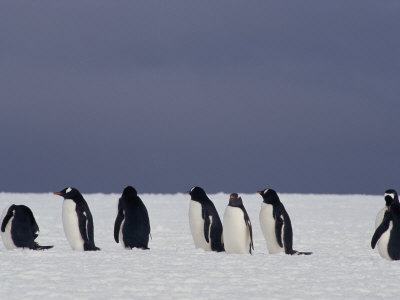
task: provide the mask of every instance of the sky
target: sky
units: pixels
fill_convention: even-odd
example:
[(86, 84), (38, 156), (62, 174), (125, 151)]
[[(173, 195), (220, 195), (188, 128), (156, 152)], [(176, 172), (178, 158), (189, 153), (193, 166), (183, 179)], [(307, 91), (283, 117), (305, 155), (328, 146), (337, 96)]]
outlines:
[(84, 193), (120, 193), (126, 185), (132, 185), (141, 193), (170, 193), (185, 192), (195, 185), (202, 186), (207, 192), (250, 193), (266, 188), (288, 193), (381, 194), (388, 188), (400, 189), (399, 161), (400, 63), (400, 3), (395, 1), (151, 1), (6, 1), (0, 3), (0, 192), (53, 192), (72, 185)]

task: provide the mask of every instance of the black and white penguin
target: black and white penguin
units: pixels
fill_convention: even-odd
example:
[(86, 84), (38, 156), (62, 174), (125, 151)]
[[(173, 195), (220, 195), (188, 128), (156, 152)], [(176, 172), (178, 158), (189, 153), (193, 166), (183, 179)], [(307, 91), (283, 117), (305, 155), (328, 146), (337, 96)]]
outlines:
[(385, 191), (385, 197), (386, 207), (378, 213), (376, 223), (378, 223), (381, 217), (383, 211), (383, 217), (380, 224), (377, 226), (373, 236), (371, 240), (371, 246), (373, 250), (377, 245), (379, 254), (384, 258), (388, 260), (400, 260), (400, 205), (397, 192), (392, 189)]
[(118, 213), (115, 221), (114, 230), (114, 238), (117, 243), (121, 242), (123, 247), (129, 249), (135, 248), (148, 249), (148, 245), (150, 233), (150, 223), (148, 213), (146, 207), (138, 195), (136, 190), (132, 186), (127, 186), (124, 190), (118, 204)]
[(224, 239), (224, 245), (226, 253), (235, 253), (239, 254), (246, 253), (252, 253), (252, 248), (254, 251), (253, 241), (252, 226), (248, 215), (241, 198), (236, 192), (230, 195), (229, 203), (225, 210), (223, 219)]
[[(388, 209), (392, 201), (399, 201), (398, 199), (398, 195), (396, 191), (392, 189), (390, 189), (385, 191), (384, 196), (385, 202), (385, 206), (378, 213), (375, 222), (375, 230), (380, 226)], [(375, 247), (379, 250), (378, 251), (381, 256), (382, 257), (386, 259), (391, 260), (391, 259), (388, 253), (388, 245), (390, 234), (390, 232), (392, 225), (390, 221), (389, 225), (389, 229), (382, 233), (382, 234), (376, 243)]]
[(101, 250), (95, 246), (94, 239), (94, 233), (93, 218), (87, 203), (79, 191), (74, 188), (68, 187), (54, 194), (64, 197), (62, 212), (62, 218), (65, 235), (70, 245), (73, 250), (82, 251)]
[(24, 205), (17, 205), (13, 204), (5, 209), (1, 217), (1, 236), (4, 244), (7, 249), (26, 248), (37, 250), (51, 249), (54, 246), (41, 246), (34, 240), (38, 237), (39, 227), (30, 208)]
[(207, 251), (215, 251), (219, 252), (224, 251), (223, 234), (223, 227), (217, 211), (212, 201), (208, 197), (202, 188), (195, 186), (188, 193), (191, 197), (189, 209), (189, 219), (190, 227), (194, 242), (196, 248), (201, 248)]
[(263, 201), (259, 216), (261, 228), (270, 254), (275, 254), (281, 252), (292, 255), (309, 255), (313, 252), (300, 252), (293, 249), (293, 234), (291, 222), (289, 216), (275, 191), (271, 189), (266, 189), (257, 193), (263, 197)]

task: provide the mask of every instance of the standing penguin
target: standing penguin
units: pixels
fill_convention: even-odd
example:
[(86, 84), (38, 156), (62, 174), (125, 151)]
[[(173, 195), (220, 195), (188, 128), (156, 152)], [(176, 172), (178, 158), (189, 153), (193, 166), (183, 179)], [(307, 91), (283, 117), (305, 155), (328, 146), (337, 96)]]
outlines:
[(292, 255), (309, 255), (313, 252), (300, 252), (292, 249), (293, 241), (293, 234), (291, 222), (289, 216), (275, 191), (271, 189), (266, 189), (257, 193), (263, 197), (263, 201), (259, 216), (261, 228), (266, 241), (267, 247), (270, 254), (275, 254), (281, 252)]
[(189, 221), (192, 235), (196, 248), (201, 248), (207, 251), (215, 251), (219, 252), (224, 251), (223, 236), (223, 231), (222, 224), (217, 211), (212, 201), (208, 197), (202, 188), (195, 186), (188, 193), (191, 197), (189, 209)]
[(54, 194), (62, 196), (64, 198), (62, 212), (62, 216), (64, 231), (71, 248), (78, 251), (87, 251), (100, 250), (100, 248), (96, 247), (94, 241), (94, 235), (93, 218), (87, 203), (79, 191), (74, 188), (68, 187)]
[(230, 195), (229, 203), (225, 210), (223, 219), (224, 237), (224, 245), (226, 253), (239, 253), (237, 254), (246, 253), (252, 253), (252, 249), (254, 250), (253, 242), (252, 227), (250, 220), (241, 198), (236, 192)]
[[(390, 189), (385, 191), (384, 197), (385, 201), (385, 207), (380, 210), (377, 215), (375, 222), (375, 230), (381, 225), (384, 218), (385, 214), (388, 210), (388, 208), (392, 202), (393, 201), (398, 202), (398, 195), (396, 191), (392, 189)], [(390, 220), (388, 230), (384, 231), (376, 243), (376, 247), (378, 251), (381, 256), (382, 257), (386, 259), (391, 260), (391, 259), (388, 253), (388, 244), (390, 235), (390, 231), (393, 225), (391, 221)]]
[[(378, 246), (378, 251), (380, 255), (384, 258), (388, 260), (400, 260), (400, 205), (397, 193), (395, 190), (391, 189), (385, 192), (385, 200), (387, 209), (384, 209), (384, 215), (383, 219), (379, 225), (376, 229), (373, 236), (371, 240), (371, 246), (373, 250), (377, 244)], [(381, 210), (377, 217), (377, 223), (380, 217), (382, 210)]]
[(146, 208), (139, 196), (138, 197), (137, 192), (132, 186), (127, 186), (124, 190), (118, 204), (118, 213), (115, 221), (114, 230), (114, 239), (118, 244), (121, 240), (122, 247), (130, 249), (135, 248), (148, 249), (148, 244), (150, 233), (150, 223), (148, 213)]
[(1, 236), (6, 249), (27, 248), (34, 250), (42, 250), (51, 248), (54, 246), (41, 246), (34, 240), (38, 237), (39, 227), (30, 208), (24, 205), (17, 205), (13, 204), (4, 210), (1, 219)]

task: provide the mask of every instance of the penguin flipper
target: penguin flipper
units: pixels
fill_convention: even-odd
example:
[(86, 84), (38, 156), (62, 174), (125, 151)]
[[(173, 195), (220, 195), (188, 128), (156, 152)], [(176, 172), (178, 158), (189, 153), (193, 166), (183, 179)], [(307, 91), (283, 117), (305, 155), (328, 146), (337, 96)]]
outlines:
[(384, 215), (384, 218), (381, 224), (377, 227), (371, 240), (371, 248), (374, 249), (378, 241), (383, 233), (389, 228), (389, 224), (391, 220), (391, 216), (389, 211), (386, 211)]
[(9, 221), (13, 216), (13, 211), (15, 207), (14, 203), (13, 205), (10, 206), (7, 212), (7, 213), (4, 218), (1, 226), (1, 232), (5, 232), (5, 229)]
[(79, 230), (82, 238), (85, 244), (90, 242), (89, 241), (87, 230), (87, 227), (88, 219), (84, 211), (77, 209)]
[(284, 223), (282, 219), (282, 215), (280, 215), (276, 217), (275, 224), (275, 234), (278, 245), (283, 248), (282, 237), (282, 230)]
[(210, 235), (210, 228), (211, 224), (210, 220), (210, 216), (208, 215), (204, 212), (203, 214), (204, 222), (204, 236), (207, 243), (211, 242), (210, 241), (209, 237)]
[(242, 210), (244, 214), (244, 217), (245, 223), (248, 228), (250, 234), (250, 238), (249, 253), (252, 254), (252, 249), (254, 250), (253, 238), (252, 227), (251, 222), (246, 210), (245, 210), (244, 206), (242, 206)]
[(119, 244), (119, 235), (120, 227), (124, 218), (124, 214), (122, 209), (119, 209), (115, 222), (114, 227), (114, 238), (117, 244), (118, 242)]
[(282, 216), (284, 224), (283, 233), (283, 242), (286, 255), (287, 254), (291, 254), (292, 255), (299, 251), (297, 251), (293, 250), (293, 233), (291, 224), (290, 219), (287, 213), (286, 214)]

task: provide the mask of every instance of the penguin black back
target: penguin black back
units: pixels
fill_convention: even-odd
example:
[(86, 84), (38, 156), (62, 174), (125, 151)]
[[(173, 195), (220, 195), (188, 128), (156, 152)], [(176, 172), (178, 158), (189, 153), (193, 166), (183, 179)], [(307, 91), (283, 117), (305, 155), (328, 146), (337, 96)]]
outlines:
[(54, 246), (41, 246), (34, 240), (38, 237), (39, 227), (30, 208), (24, 205), (16, 205), (14, 204), (9, 207), (1, 225), (1, 232), (5, 233), (8, 223), (11, 222), (11, 237), (15, 246), (19, 248), (27, 248), (35, 250), (40, 250), (49, 249)]
[[(124, 190), (118, 204), (118, 214), (115, 221), (114, 228), (114, 238), (117, 243), (122, 242), (125, 248), (134, 248), (149, 249), (148, 244), (151, 230), (149, 217), (146, 207), (138, 195), (136, 190), (131, 186), (127, 186)], [(120, 233), (123, 240), (120, 242)]]

